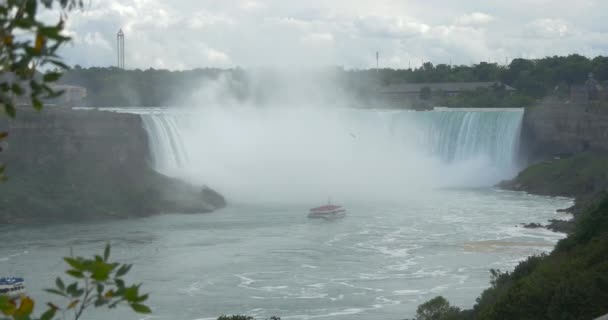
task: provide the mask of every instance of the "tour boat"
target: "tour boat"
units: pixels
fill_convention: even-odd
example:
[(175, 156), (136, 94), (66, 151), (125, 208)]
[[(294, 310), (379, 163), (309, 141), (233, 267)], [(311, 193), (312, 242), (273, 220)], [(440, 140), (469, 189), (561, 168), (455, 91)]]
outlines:
[(310, 218), (315, 218), (330, 219), (341, 218), (345, 216), (346, 210), (342, 206), (332, 205), (330, 202), (326, 205), (310, 209), (308, 216)]
[(0, 295), (4, 295), (10, 298), (17, 298), (25, 293), (24, 280), (23, 278), (13, 277), (5, 277), (0, 279)]

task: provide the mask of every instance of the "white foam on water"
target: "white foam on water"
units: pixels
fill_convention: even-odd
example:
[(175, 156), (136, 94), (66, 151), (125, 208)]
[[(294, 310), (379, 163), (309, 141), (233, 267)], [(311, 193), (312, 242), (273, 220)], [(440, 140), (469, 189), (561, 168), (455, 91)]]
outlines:
[(4, 257), (0, 257), (0, 262), (4, 262), (9, 261), (14, 258), (24, 255), (28, 254), (29, 253), (27, 250), (22, 252), (11, 254), (10, 254)]
[(402, 296), (400, 295), (418, 295), (422, 293), (422, 291), (420, 290), (411, 290), (406, 289), (402, 290), (396, 290), (392, 292), (396, 295)]

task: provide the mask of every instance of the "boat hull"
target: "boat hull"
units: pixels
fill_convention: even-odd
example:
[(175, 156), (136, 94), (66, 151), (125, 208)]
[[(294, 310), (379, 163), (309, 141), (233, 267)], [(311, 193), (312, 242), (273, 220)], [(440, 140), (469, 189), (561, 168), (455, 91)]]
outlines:
[(337, 219), (345, 217), (347, 211), (343, 210), (335, 210), (337, 211), (325, 212), (312, 212), (308, 214), (308, 218), (315, 219)]

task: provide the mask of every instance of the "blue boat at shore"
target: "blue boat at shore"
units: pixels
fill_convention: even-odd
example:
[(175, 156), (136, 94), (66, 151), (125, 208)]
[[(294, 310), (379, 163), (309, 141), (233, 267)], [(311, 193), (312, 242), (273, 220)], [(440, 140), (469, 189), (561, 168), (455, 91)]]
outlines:
[(19, 297), (25, 293), (25, 287), (23, 278), (15, 277), (5, 277), (0, 279), (0, 295), (4, 295), (10, 298), (15, 298)]

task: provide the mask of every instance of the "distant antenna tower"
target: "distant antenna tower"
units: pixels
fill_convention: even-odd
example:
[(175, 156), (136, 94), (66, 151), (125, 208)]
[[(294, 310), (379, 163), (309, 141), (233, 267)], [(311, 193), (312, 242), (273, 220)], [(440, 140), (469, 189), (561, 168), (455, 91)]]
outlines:
[(125, 57), (124, 38), (124, 34), (122, 30), (121, 28), (117, 34), (117, 67), (121, 69), (125, 69)]
[(380, 54), (377, 50), (376, 55), (377, 68), (376, 68), (379, 73), (379, 62)]

